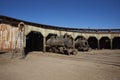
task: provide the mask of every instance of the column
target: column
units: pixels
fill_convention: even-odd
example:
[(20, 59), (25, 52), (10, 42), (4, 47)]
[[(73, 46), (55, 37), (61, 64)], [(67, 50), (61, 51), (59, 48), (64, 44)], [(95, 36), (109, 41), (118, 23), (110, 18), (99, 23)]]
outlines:
[(110, 47), (112, 50), (112, 41), (114, 40), (110, 39)]
[(73, 37), (73, 49), (75, 49), (75, 39)]
[(46, 37), (43, 37), (43, 52), (46, 52)]
[(98, 39), (98, 49), (100, 49), (100, 44)]

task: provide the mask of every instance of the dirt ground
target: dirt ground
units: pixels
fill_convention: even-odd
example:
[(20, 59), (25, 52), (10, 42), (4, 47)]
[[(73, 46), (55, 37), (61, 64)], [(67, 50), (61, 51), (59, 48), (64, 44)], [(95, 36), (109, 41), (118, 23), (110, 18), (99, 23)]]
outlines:
[(88, 52), (80, 52), (76, 55), (69, 55), (71, 56), (61, 54), (53, 53), (34, 52), (30, 52), (25, 59), (18, 59), (18, 57), (11, 59), (11, 54), (9, 53), (0, 53), (0, 80), (120, 80), (120, 50), (92, 50)]

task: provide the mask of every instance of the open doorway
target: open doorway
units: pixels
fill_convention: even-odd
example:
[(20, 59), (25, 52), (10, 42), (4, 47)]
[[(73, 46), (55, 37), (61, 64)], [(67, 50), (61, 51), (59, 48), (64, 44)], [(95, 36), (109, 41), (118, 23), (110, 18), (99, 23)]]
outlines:
[(120, 49), (120, 37), (116, 37), (114, 38), (113, 39), (113, 49)]
[(110, 49), (110, 39), (107, 37), (102, 37), (100, 40), (100, 49)]
[(96, 37), (89, 37), (88, 39), (88, 43), (90, 47), (90, 48), (95, 49), (99, 48), (98, 47), (98, 41)]
[(26, 37), (26, 52), (37, 51), (43, 51), (43, 35), (39, 32), (33, 31), (29, 33)]

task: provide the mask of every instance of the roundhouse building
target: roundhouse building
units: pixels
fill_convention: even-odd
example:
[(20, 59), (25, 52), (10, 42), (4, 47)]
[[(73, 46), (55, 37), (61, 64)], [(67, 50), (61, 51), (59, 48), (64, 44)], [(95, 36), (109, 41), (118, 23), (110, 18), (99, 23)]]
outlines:
[[(67, 33), (67, 34), (71, 35), (74, 41), (78, 39), (79, 37), (83, 37), (87, 39), (88, 41), (89, 46), (93, 49), (120, 49), (120, 29), (84, 29), (72, 28), (68, 28), (53, 26), (41, 24), (29, 22), (13, 18), (5, 16), (0, 16), (0, 51), (9, 51), (15, 48), (18, 49), (23, 48), (29, 51), (46, 51), (46, 42), (52, 35), (56, 35), (58, 36), (63, 35)], [(22, 36), (19, 35), (21, 34)]]

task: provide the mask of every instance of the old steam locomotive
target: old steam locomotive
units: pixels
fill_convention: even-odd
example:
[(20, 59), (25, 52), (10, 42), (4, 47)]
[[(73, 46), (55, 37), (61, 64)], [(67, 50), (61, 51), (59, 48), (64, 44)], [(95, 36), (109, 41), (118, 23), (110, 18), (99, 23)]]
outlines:
[[(77, 41), (75, 43), (75, 48), (74, 45), (73, 40), (71, 36), (66, 34), (63, 36), (51, 36), (47, 41), (46, 47), (47, 51), (52, 52), (60, 53), (67, 54), (67, 55), (74, 54), (74, 55), (78, 53), (78, 50), (87, 50), (88, 45), (87, 47), (86, 45), (86, 42), (84, 38), (84, 40), (79, 39), (81, 40), (77, 39)], [(82, 45), (82, 43), (84, 43), (85, 41), (85, 44)]]
[(47, 40), (47, 45), (46, 46), (48, 51), (53, 52), (61, 53), (70, 55), (71, 54), (77, 54), (77, 49), (74, 49), (73, 46), (73, 40), (71, 36), (66, 34), (63, 36), (58, 36), (60, 37), (56, 36), (51, 36), (50, 39)]

